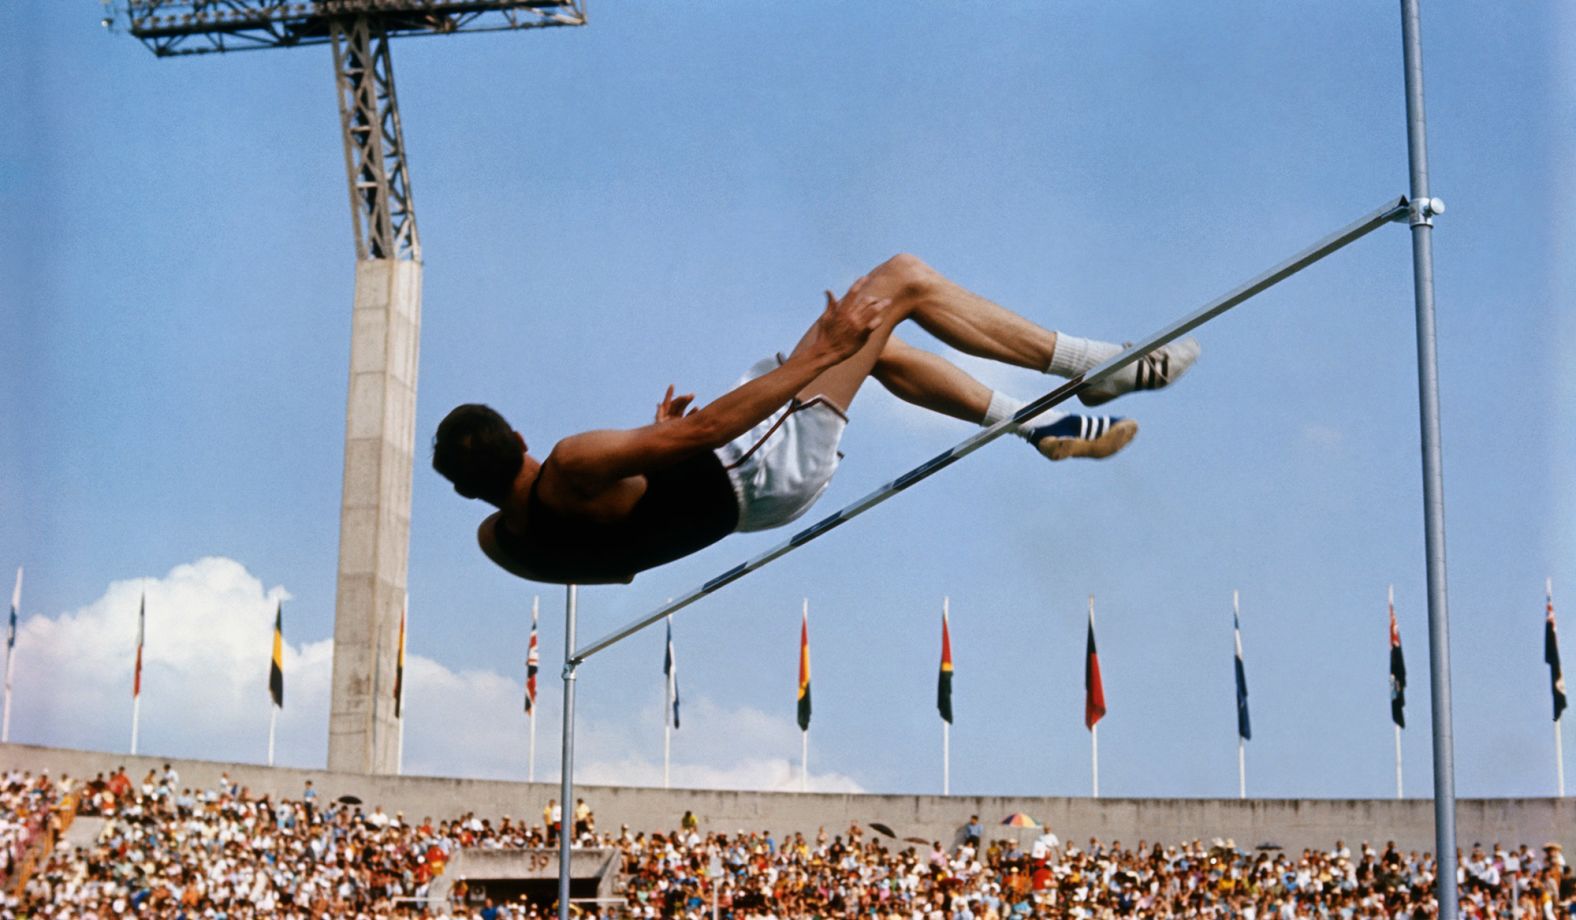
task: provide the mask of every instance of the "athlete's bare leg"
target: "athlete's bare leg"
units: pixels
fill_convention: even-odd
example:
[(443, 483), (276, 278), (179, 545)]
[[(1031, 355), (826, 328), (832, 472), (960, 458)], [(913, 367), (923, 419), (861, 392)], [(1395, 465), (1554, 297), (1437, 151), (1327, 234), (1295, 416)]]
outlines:
[(912, 346), (894, 336), (889, 339), (874, 368), (873, 375), (886, 389), (899, 398), (917, 406), (978, 425), (984, 420), (992, 395), (992, 390), (943, 357)]

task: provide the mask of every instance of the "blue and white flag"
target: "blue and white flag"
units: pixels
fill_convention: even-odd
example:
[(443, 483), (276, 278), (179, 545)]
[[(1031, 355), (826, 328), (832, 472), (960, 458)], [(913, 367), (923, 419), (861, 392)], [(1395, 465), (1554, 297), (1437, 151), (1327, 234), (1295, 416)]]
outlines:
[(680, 722), (680, 702), (676, 674), (676, 664), (671, 625), (671, 617), (668, 617), (667, 624), (666, 644), (663, 669), (667, 684), (667, 691), (671, 704), (671, 725), (675, 730), (679, 728)]
[(1238, 729), (1239, 739), (1251, 740), (1251, 729), (1248, 704), (1248, 690), (1246, 680), (1238, 614), (1234, 610), (1235, 662), (1234, 666), (1235, 672), (1236, 700)]

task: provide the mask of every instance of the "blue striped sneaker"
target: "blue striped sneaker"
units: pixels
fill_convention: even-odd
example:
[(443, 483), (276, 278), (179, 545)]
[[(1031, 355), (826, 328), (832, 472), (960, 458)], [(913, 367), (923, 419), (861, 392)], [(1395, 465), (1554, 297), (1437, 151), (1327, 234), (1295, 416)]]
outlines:
[(1111, 456), (1127, 445), (1136, 434), (1138, 427), (1136, 421), (1121, 417), (1066, 415), (1049, 424), (1023, 430), (1019, 433), (1049, 459), (1055, 461), (1076, 457), (1102, 459)]

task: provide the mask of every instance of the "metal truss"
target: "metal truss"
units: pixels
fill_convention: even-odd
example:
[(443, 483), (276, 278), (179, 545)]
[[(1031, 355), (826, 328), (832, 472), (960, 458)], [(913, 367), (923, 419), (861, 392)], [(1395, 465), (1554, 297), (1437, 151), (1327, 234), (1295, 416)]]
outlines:
[(330, 25), (357, 256), (359, 260), (378, 259), (420, 260), (420, 248), (406, 163), (387, 34), (380, 18), (361, 16), (345, 21), (333, 21)]
[(124, 0), (115, 4), (131, 32), (160, 57), (329, 43), (333, 40), (334, 23), (363, 17), (376, 18), (385, 36), (430, 35), (581, 25), (586, 23), (585, 0), (305, 0)]

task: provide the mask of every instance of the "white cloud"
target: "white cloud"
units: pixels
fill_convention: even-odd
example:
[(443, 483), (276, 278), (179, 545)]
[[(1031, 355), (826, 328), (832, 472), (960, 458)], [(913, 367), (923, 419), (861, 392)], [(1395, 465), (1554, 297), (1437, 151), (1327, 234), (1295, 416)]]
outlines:
[[(12, 735), (17, 741), (98, 750), (126, 750), (130, 739), (131, 693), (138, 604), (147, 596), (140, 751), (160, 755), (246, 762), (265, 761), (269, 710), (267, 679), (275, 606), (291, 596), (282, 586), (267, 588), (235, 560), (208, 556), (157, 577), (112, 582), (100, 598), (75, 612), (26, 618), (18, 633)], [(407, 656), (405, 768), (409, 774), (525, 779), (529, 745), (523, 706), (523, 674), (510, 677), (488, 670), (455, 671), (425, 656)], [(683, 729), (674, 736), (673, 784), (681, 787), (734, 789), (797, 789), (799, 736), (793, 721), (746, 707), (728, 707), (698, 696), (683, 702)], [(577, 734), (577, 781), (598, 784), (661, 785), (659, 688), (645, 706), (623, 706), (612, 719), (581, 716)], [(287, 605), (284, 654), (286, 705), (278, 720), (277, 763), (320, 768), (325, 762), (333, 641), (329, 638), (292, 644)], [(543, 666), (540, 696), (537, 779), (557, 777), (560, 711), (548, 667)], [(811, 772), (810, 787), (818, 791), (860, 791), (848, 775)]]

